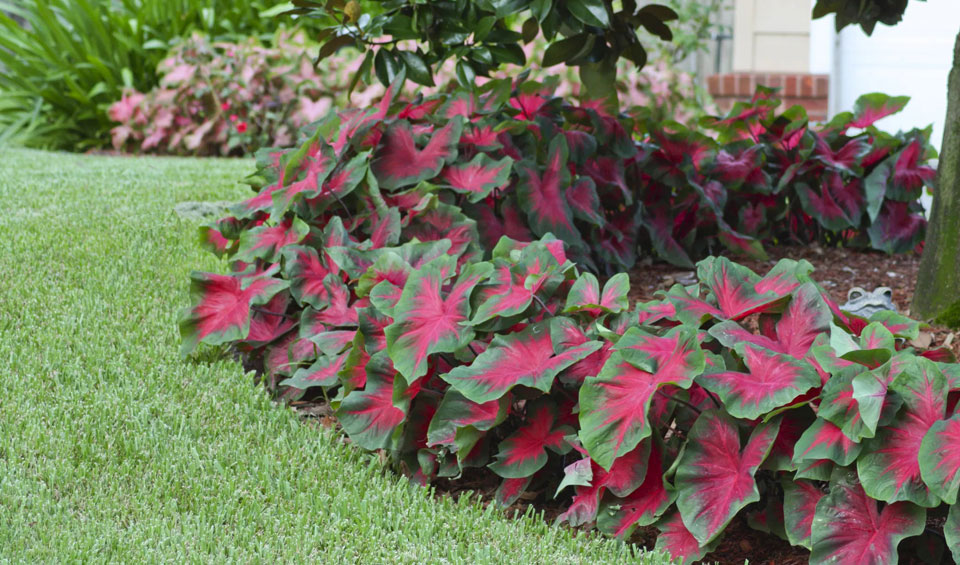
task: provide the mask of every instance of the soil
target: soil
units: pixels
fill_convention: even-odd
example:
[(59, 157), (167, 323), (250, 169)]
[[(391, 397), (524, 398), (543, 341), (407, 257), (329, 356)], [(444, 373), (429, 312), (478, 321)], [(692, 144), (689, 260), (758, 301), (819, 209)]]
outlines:
[[(845, 249), (825, 249), (815, 246), (767, 249), (770, 259), (764, 261), (735, 259), (762, 276), (781, 258), (805, 259), (815, 266), (813, 277), (840, 305), (847, 301), (847, 292), (855, 286), (869, 291), (882, 285), (893, 290), (893, 300), (901, 313), (908, 315), (920, 259), (919, 254), (887, 255), (882, 253)], [(726, 529), (717, 548), (703, 559), (704, 563), (741, 564), (747, 561), (752, 564), (790, 565), (807, 563), (810, 555), (806, 549), (793, 546), (776, 536), (753, 530), (742, 516), (737, 516)], [(695, 282), (695, 271), (682, 269), (668, 264), (646, 262), (631, 273), (631, 302), (654, 300), (657, 290), (668, 290), (674, 283), (691, 284)], [(487, 470), (469, 469), (456, 481), (440, 479), (433, 483), (438, 496), (449, 496), (455, 499), (470, 490), (486, 501), (491, 501), (500, 479)], [(523, 515), (531, 506), (551, 524), (561, 514), (567, 501), (554, 500), (551, 493), (541, 492), (532, 484), (532, 489), (507, 510), (508, 515)], [(330, 429), (339, 429), (339, 423), (321, 397), (295, 401), (290, 404), (306, 419)], [(918, 347), (936, 347), (946, 344), (960, 359), (960, 336), (943, 327), (928, 327), (923, 330)], [(629, 541), (648, 548), (654, 547), (657, 531), (651, 526), (637, 529)], [(922, 562), (914, 551), (901, 552), (901, 563)]]

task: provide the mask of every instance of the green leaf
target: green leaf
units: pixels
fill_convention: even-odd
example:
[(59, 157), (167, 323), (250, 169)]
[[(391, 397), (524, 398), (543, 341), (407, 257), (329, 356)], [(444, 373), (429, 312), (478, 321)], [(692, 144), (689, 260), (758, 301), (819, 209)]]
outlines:
[(463, 88), (473, 90), (475, 86), (476, 73), (470, 64), (465, 61), (461, 60), (456, 63), (456, 76), (459, 83)]
[(402, 73), (406, 73), (406, 68), (400, 61), (395, 54), (385, 49), (379, 49), (374, 58), (374, 68), (377, 78), (384, 86), (388, 86)]
[(400, 51), (399, 54), (406, 69), (407, 75), (409, 79), (418, 84), (425, 86), (435, 86), (430, 67), (424, 61), (418, 53), (407, 51)]
[(522, 24), (522, 39), (524, 43), (529, 43), (534, 40), (539, 33), (539, 25), (537, 19), (534, 17), (530, 17)]
[(609, 28), (611, 24), (607, 11), (602, 0), (568, 0), (566, 7), (574, 17), (585, 24), (605, 28)]
[(581, 33), (553, 43), (545, 50), (542, 62), (542, 67), (548, 67), (563, 63), (575, 58), (592, 47), (594, 42), (593, 34)]

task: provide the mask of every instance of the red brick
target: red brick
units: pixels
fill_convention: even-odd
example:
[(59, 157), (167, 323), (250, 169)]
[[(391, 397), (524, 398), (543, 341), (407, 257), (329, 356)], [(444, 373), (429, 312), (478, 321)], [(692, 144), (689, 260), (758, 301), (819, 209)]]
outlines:
[(748, 96), (752, 95), (753, 90), (752, 85), (752, 79), (751, 75), (747, 74), (739, 74), (737, 80), (737, 95), (742, 96)]
[(784, 84), (783, 75), (779, 74), (769, 74), (766, 83), (763, 85), (772, 88), (782, 88)]
[(719, 79), (718, 75), (712, 75), (707, 78), (707, 89), (709, 93), (713, 96), (719, 95)]
[(812, 75), (805, 75), (803, 76), (799, 76), (800, 88), (800, 94), (804, 97), (810, 97), (814, 96), (814, 79)]
[(829, 77), (827, 76), (821, 75), (816, 77), (816, 82), (815, 95), (822, 97), (828, 96), (829, 92)]
[(726, 74), (728, 75), (723, 75), (722, 80), (721, 94), (726, 95), (735, 95), (736, 93), (735, 77), (731, 74)]
[(797, 75), (785, 75), (785, 87), (783, 91), (783, 96), (797, 96), (799, 91), (797, 83)]

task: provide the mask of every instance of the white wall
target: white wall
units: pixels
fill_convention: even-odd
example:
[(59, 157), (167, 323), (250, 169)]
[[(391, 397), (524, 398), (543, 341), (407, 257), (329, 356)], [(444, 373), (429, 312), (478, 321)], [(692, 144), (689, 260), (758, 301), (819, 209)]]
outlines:
[[(848, 26), (836, 37), (831, 88), (831, 113), (851, 109), (857, 97), (864, 93), (881, 92), (893, 95), (908, 95), (912, 100), (901, 113), (885, 118), (877, 125), (890, 131), (903, 130), (934, 124), (932, 143), (939, 148), (942, 139), (946, 105), (946, 82), (951, 63), (954, 42), (960, 27), (960, 0), (929, 0), (922, 2), (911, 0), (901, 23), (891, 27), (878, 24), (870, 37), (866, 36), (859, 27)], [(810, 35), (817, 38), (818, 43), (830, 40), (829, 35), (815, 32)], [(821, 45), (817, 47), (821, 55), (828, 50)], [(814, 61), (814, 49), (811, 45), (811, 60)], [(833, 27), (832, 16), (827, 24)]]

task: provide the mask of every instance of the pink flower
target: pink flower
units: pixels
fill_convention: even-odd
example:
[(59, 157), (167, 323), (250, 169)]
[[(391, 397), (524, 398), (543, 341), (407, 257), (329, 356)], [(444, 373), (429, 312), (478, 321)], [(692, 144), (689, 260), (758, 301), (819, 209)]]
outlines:
[(236, 127), (237, 131), (242, 134), (242, 133), (246, 132), (247, 128), (247, 124), (244, 122), (239, 122)]
[(236, 114), (232, 114), (228, 117), (231, 122), (235, 122), (239, 119), (237, 115)]
[(227, 102), (223, 102), (221, 105), (221, 109), (224, 111), (225, 111), (229, 110), (230, 106), (230, 104), (227, 100)]

